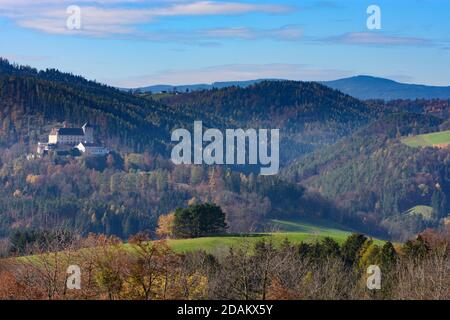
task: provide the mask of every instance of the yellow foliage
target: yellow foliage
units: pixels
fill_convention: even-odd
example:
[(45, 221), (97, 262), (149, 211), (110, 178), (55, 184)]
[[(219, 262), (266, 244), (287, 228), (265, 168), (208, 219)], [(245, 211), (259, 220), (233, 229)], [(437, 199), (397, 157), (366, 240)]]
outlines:
[(378, 265), (380, 262), (380, 254), (381, 250), (380, 247), (372, 243), (362, 252), (361, 253), (361, 257), (358, 263), (359, 267), (364, 270), (370, 265)]
[(37, 175), (29, 174), (28, 176), (27, 174), (26, 181), (28, 183), (34, 185), (40, 184), (43, 180), (43, 176), (39, 175)]
[(158, 226), (156, 230), (156, 233), (158, 237), (163, 238), (170, 238), (173, 234), (173, 227), (175, 218), (175, 214), (174, 213), (170, 213), (166, 215), (161, 215), (158, 220)]

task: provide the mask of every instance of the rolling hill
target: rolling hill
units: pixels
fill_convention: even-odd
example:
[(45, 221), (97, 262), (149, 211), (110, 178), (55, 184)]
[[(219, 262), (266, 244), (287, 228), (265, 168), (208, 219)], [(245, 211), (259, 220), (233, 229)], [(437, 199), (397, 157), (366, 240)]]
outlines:
[(405, 99), (450, 99), (450, 86), (444, 87), (400, 83), (392, 80), (387, 79), (361, 75), (361, 76), (346, 78), (332, 81), (320, 82), (323, 84), (359, 99), (382, 99), (386, 100)]
[(203, 119), (219, 116), (223, 119), (225, 124), (237, 128), (279, 128), (281, 139), (281, 162), (285, 164), (300, 155), (310, 152), (319, 147), (329, 145), (333, 143), (374, 119), (380, 111), (374, 106), (370, 107), (358, 100), (314, 82), (278, 81), (264, 81), (245, 88), (235, 87), (229, 87), (221, 89), (205, 90), (173, 95), (164, 96), (159, 101), (174, 108)]

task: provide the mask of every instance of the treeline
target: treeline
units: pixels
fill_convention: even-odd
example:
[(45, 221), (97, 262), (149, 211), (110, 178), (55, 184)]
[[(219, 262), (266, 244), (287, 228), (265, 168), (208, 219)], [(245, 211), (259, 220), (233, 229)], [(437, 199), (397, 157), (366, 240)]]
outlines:
[(426, 99), (418, 99), (414, 100), (392, 100), (388, 101), (380, 100), (369, 100), (363, 101), (371, 107), (380, 108), (384, 109), (388, 113), (396, 113), (403, 112), (423, 114), (433, 115), (434, 116), (446, 120), (450, 119), (450, 100), (436, 99), (424, 100)]
[[(341, 245), (328, 238), (316, 243), (291, 244), (287, 241), (276, 245), (269, 240), (258, 242), (255, 246), (245, 245), (220, 253), (207, 253), (202, 251), (183, 253), (174, 252), (165, 241), (150, 242), (143, 234), (129, 240), (132, 250), (126, 248), (117, 238), (91, 235), (87, 238), (67, 245), (64, 251), (52, 251), (51, 243), (41, 250), (44, 254), (18, 260), (0, 260), (0, 299), (129, 299), (152, 300), (189, 299), (257, 300), (314, 299), (450, 299), (450, 272), (449, 229), (440, 232), (428, 231), (403, 245), (394, 245), (390, 243), (378, 244), (360, 234), (352, 235)], [(367, 267), (376, 265), (381, 269), (381, 286), (371, 291), (367, 287)], [(66, 272), (69, 265), (77, 265), (80, 269), (80, 289), (68, 290), (66, 284), (68, 277)], [(56, 247), (60, 247), (60, 242), (55, 241)]]

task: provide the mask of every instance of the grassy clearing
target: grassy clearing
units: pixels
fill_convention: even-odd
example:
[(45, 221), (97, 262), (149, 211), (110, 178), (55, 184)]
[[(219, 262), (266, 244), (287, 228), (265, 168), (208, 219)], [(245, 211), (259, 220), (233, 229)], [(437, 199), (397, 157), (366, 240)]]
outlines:
[[(308, 242), (323, 239), (325, 236), (305, 233), (287, 232), (285, 233), (282, 232), (278, 233), (271, 233), (237, 236), (232, 236), (210, 237), (191, 239), (183, 239), (169, 240), (169, 244), (175, 252), (190, 252), (198, 250), (203, 250), (210, 253), (215, 252), (226, 251), (230, 248), (237, 248), (247, 245), (252, 248), (257, 242), (263, 240), (271, 240), (275, 245), (279, 245), (286, 239), (293, 243)], [(341, 242), (341, 239), (335, 239), (338, 240)]]
[(417, 215), (422, 216), (423, 219), (427, 220), (431, 220), (432, 218), (432, 214), (433, 208), (429, 206), (419, 205), (420, 206), (416, 206), (403, 213), (406, 215)]
[(450, 144), (450, 129), (449, 131), (445, 131), (419, 135), (410, 137), (403, 138), (401, 141), (406, 145), (414, 148), (431, 146), (442, 145)]
[[(177, 252), (187, 252), (199, 250), (203, 250), (209, 252), (214, 252), (227, 250), (231, 247), (239, 247), (245, 244), (252, 246), (259, 241), (263, 240), (272, 240), (275, 245), (279, 245), (286, 239), (292, 243), (310, 242), (319, 241), (326, 237), (329, 237), (342, 244), (353, 231), (336, 223), (322, 220), (310, 219), (299, 219), (294, 221), (276, 220), (271, 220), (269, 224), (272, 229), (277, 231), (272, 232), (253, 234), (248, 234), (240, 236), (232, 235), (228, 236), (208, 237), (193, 239), (183, 239), (169, 240), (169, 245)], [(373, 240), (377, 243), (382, 244), (382, 240)]]

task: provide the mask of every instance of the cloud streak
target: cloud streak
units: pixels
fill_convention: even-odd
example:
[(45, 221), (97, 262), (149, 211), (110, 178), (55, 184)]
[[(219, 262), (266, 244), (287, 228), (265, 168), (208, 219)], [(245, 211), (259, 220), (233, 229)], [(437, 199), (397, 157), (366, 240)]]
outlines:
[(303, 35), (303, 31), (300, 27), (296, 26), (283, 26), (285, 27), (270, 29), (259, 29), (242, 27), (209, 29), (207, 30), (199, 31), (198, 34), (202, 37), (214, 39), (231, 38), (235, 39), (250, 40), (261, 39), (265, 38), (269, 39), (295, 41), (301, 39)]
[[(234, 15), (240, 15), (252, 13), (279, 14), (290, 12), (293, 8), (283, 5), (217, 1), (177, 1), (165, 0), (153, 1), (150, 7), (148, 1), (138, 0), (84, 0), (78, 1), (81, 9), (81, 30), (67, 30), (66, 21), (69, 15), (66, 11), (68, 5), (73, 1), (63, 0), (42, 0), (37, 6), (35, 1), (23, 0), (2, 0), (0, 4), (0, 15), (5, 16), (15, 21), (19, 26), (53, 34), (71, 34), (101, 37), (108, 37), (118, 35), (137, 35), (142, 36), (141, 26), (169, 17), (174, 17)], [(289, 37), (289, 33), (294, 30), (279, 30), (281, 38)], [(240, 37), (234, 32), (231, 37)], [(248, 31), (249, 36), (256, 33)], [(267, 34), (261, 30), (262, 35)]]
[(346, 33), (342, 35), (326, 38), (321, 41), (341, 44), (354, 45), (362, 45), (385, 46), (430, 46), (434, 45), (432, 41), (423, 38), (409, 37), (390, 35), (380, 33), (370, 32), (355, 32), (351, 33)]

